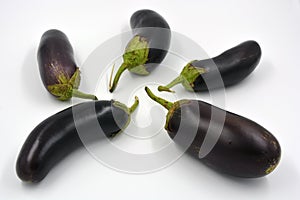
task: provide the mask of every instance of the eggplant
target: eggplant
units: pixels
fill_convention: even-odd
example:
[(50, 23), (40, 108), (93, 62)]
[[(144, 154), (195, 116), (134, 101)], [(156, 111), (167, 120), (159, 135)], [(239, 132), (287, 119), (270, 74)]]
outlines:
[(74, 57), (73, 49), (66, 35), (62, 32), (58, 30), (53, 29), (47, 31), (42, 35), (38, 49), (37, 56), (40, 74), (43, 84), (47, 91), (58, 99), (63, 101), (68, 100), (72, 97), (77, 97), (87, 99), (97, 100), (97, 97), (94, 95), (84, 93), (78, 90), (80, 82), (80, 71), (75, 62)]
[(170, 28), (167, 22), (161, 15), (154, 11), (145, 9), (143, 10), (138, 10), (131, 16), (130, 23), (133, 34), (133, 38), (129, 42), (126, 47), (125, 52), (123, 55), (123, 62), (115, 75), (114, 80), (110, 79), (109, 89), (110, 93), (114, 91), (119, 81), (121, 74), (127, 69), (131, 72), (135, 74), (142, 75), (149, 75), (152, 70), (160, 63), (162, 62), (165, 57), (170, 46), (171, 33)]
[[(89, 144), (90, 142), (101, 139), (102, 137), (112, 138), (118, 133), (125, 129), (130, 122), (130, 115), (136, 108), (139, 102), (137, 96), (134, 103), (130, 108), (125, 105), (117, 101), (94, 101), (86, 102), (72, 106), (42, 121), (39, 125), (35, 127), (26, 140), (22, 147), (16, 162), (16, 171), (18, 176), (22, 181), (29, 182), (40, 182), (56, 164), (76, 149), (83, 146), (82, 137), (84, 137), (83, 141)], [(79, 136), (79, 132), (84, 135)]]
[[(191, 100), (187, 99), (177, 101), (173, 103), (156, 96), (146, 87), (146, 91), (150, 98), (162, 105), (168, 110), (165, 127), (170, 137), (181, 147), (187, 144), (187, 152), (194, 157), (198, 159), (208, 166), (220, 172), (234, 176), (246, 178), (256, 178), (264, 176), (272, 172), (278, 164), (281, 156), (281, 149), (278, 141), (272, 134), (263, 127), (256, 123), (246, 118), (224, 110), (199, 100)], [(218, 135), (215, 143), (210, 150), (205, 155), (201, 150), (204, 140), (209, 141), (213, 141), (216, 135)], [(208, 131), (211, 123), (213, 124), (213, 128), (219, 126), (221, 127), (219, 135)], [(193, 136), (190, 143), (185, 143), (184, 138)], [(179, 139), (175, 140), (176, 135), (183, 135)], [(219, 117), (223, 113), (226, 119)], [(214, 109), (216, 114), (212, 119)]]
[(183, 69), (178, 77), (165, 86), (159, 86), (157, 90), (161, 91), (174, 92), (169, 89), (176, 85), (181, 83), (186, 90), (194, 92), (209, 91), (207, 90), (227, 87), (236, 84), (244, 79), (255, 69), (259, 62), (261, 57), (261, 49), (259, 45), (256, 41), (250, 40), (238, 45), (224, 52), (218, 56), (211, 59), (199, 60), (195, 60), (188, 63)]

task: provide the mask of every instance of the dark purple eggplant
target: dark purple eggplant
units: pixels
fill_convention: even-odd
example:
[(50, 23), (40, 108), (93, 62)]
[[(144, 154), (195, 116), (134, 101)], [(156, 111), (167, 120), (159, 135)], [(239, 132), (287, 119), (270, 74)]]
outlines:
[(131, 72), (140, 75), (148, 75), (158, 64), (162, 62), (166, 55), (170, 45), (171, 33), (169, 25), (163, 17), (154, 11), (150, 10), (138, 10), (131, 16), (130, 23), (132, 30), (133, 34), (133, 38), (128, 42), (127, 46), (123, 55), (123, 62), (116, 74), (112, 83), (110, 82), (110, 92), (114, 91), (117, 85), (119, 80), (122, 73), (127, 69)]
[(62, 32), (58, 30), (53, 29), (47, 31), (42, 35), (38, 50), (37, 57), (39, 68), (41, 78), (44, 85), (48, 92), (60, 100), (68, 100), (72, 97), (77, 97), (81, 98), (97, 100), (97, 97), (93, 95), (84, 93), (79, 91), (78, 89), (80, 82), (80, 71), (76, 64), (74, 60), (74, 56), (73, 49), (66, 35)]
[[(162, 105), (168, 110), (165, 127), (170, 137), (181, 147), (185, 144), (183, 137), (194, 136), (187, 147), (187, 152), (196, 158), (201, 160), (205, 164), (217, 171), (239, 177), (250, 178), (255, 178), (264, 176), (270, 173), (275, 169), (279, 162), (281, 154), (281, 148), (276, 138), (267, 130), (258, 124), (244, 117), (231, 113), (199, 100), (181, 100), (174, 103), (169, 102), (161, 98), (156, 96), (146, 87), (146, 91), (150, 98)], [(201, 147), (205, 138), (211, 139), (216, 136), (208, 133), (210, 123), (213, 123), (215, 128), (218, 124), (221, 128), (221, 134), (216, 139), (216, 143), (206, 155), (202, 157)], [(225, 120), (219, 117), (212, 118), (212, 110), (219, 111), (215, 113), (224, 114)], [(180, 134), (185, 135), (179, 139), (175, 140), (175, 136)]]
[(211, 59), (201, 60), (196, 60), (192, 61), (185, 66), (182, 71), (180, 75), (167, 85), (158, 87), (158, 91), (163, 91), (174, 92), (169, 89), (180, 83), (184, 86), (185, 89), (196, 92), (203, 91), (207, 91), (213, 89), (230, 86), (236, 84), (244, 79), (255, 69), (259, 62), (261, 57), (261, 49), (259, 45), (256, 41), (246, 41), (224, 52), (218, 56)]
[[(89, 144), (90, 142), (99, 140), (104, 137), (112, 138), (118, 133), (125, 129), (130, 122), (130, 116), (139, 104), (137, 96), (132, 107), (129, 108), (125, 105), (117, 101), (95, 101), (85, 102), (68, 108), (46, 119), (37, 126), (30, 134), (26, 140), (21, 150), (17, 159), (16, 168), (17, 175), (22, 181), (31, 182), (40, 182), (57, 163), (76, 149), (83, 146), (82, 137), (84, 137), (84, 142)], [(83, 136), (78, 134), (79, 130)]]

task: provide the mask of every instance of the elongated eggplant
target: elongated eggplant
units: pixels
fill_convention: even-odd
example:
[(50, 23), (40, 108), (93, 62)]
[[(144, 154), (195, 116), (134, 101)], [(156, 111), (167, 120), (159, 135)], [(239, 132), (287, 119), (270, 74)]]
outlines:
[(241, 81), (245, 78), (255, 69), (259, 62), (261, 57), (261, 49), (259, 45), (256, 41), (246, 41), (224, 52), (218, 56), (211, 59), (200, 60), (196, 60), (192, 61), (185, 66), (182, 71), (180, 75), (167, 85), (158, 87), (158, 91), (163, 91), (174, 92), (170, 88), (180, 83), (184, 86), (185, 89), (196, 92), (219, 88), (224, 86), (225, 87), (233, 85)]
[(157, 65), (162, 62), (166, 55), (170, 45), (171, 33), (169, 25), (163, 17), (154, 11), (150, 10), (138, 10), (131, 16), (130, 23), (134, 37), (128, 42), (127, 46), (123, 55), (123, 63), (118, 70), (112, 83), (110, 79), (110, 92), (114, 91), (117, 85), (119, 80), (122, 73), (127, 69), (131, 72), (140, 75), (148, 75), (153, 69)]
[[(130, 114), (135, 110), (138, 105), (138, 100), (137, 96), (135, 102), (131, 108), (127, 108), (124, 104), (114, 100), (108, 101), (94, 101), (82, 103), (68, 108), (46, 119), (37, 126), (30, 134), (26, 140), (19, 154), (16, 165), (16, 171), (18, 176), (22, 181), (31, 182), (40, 182), (56, 164), (66, 156), (79, 147), (83, 146), (82, 137), (84, 142), (88, 143), (92, 141), (97, 140), (103, 136), (110, 138), (114, 136), (126, 128), (130, 121)], [(85, 135), (79, 135), (79, 131)]]
[[(247, 178), (255, 178), (264, 176), (273, 171), (279, 162), (281, 154), (281, 148), (276, 138), (267, 130), (258, 124), (246, 118), (223, 110), (207, 103), (197, 100), (181, 100), (174, 103), (169, 102), (161, 98), (156, 96), (146, 87), (146, 91), (150, 98), (164, 106), (168, 111), (165, 127), (169, 135), (178, 145), (185, 144), (179, 140), (175, 141), (175, 136), (182, 134), (186, 136), (196, 133), (187, 147), (187, 152), (196, 158), (201, 160), (205, 164), (218, 171), (235, 176)], [(215, 135), (207, 135), (211, 121), (215, 125), (221, 125), (220, 134), (215, 144), (205, 156), (202, 156), (201, 148), (204, 143), (205, 138), (212, 139)], [(216, 117), (216, 120), (212, 118), (212, 110), (216, 110), (225, 114), (225, 121), (220, 118)]]
[(72, 96), (81, 98), (97, 100), (97, 97), (93, 95), (84, 93), (79, 91), (78, 89), (80, 82), (80, 71), (76, 64), (74, 60), (74, 56), (73, 49), (66, 35), (62, 32), (58, 30), (52, 29), (47, 31), (42, 35), (38, 50), (37, 57), (39, 68), (41, 78), (44, 85), (48, 92), (60, 100), (69, 100)]

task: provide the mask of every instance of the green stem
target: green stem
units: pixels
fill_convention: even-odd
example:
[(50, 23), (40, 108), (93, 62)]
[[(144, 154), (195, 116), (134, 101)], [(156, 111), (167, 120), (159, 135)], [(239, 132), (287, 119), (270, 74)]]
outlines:
[(154, 95), (151, 90), (147, 87), (145, 87), (145, 89), (147, 93), (150, 98), (163, 106), (168, 110), (170, 110), (172, 108), (173, 104), (173, 103), (159, 97)]
[(159, 86), (158, 89), (160, 92), (162, 91), (171, 92), (175, 92), (169, 89), (176, 85), (183, 82), (184, 80), (184, 79), (180, 74), (179, 76), (169, 83), (168, 85), (164, 86)]
[(137, 96), (135, 96), (135, 101), (133, 105), (129, 108), (129, 113), (133, 113), (136, 109), (139, 103), (139, 100)]
[[(111, 81), (110, 79), (109, 88), (110, 86), (109, 91), (112, 92), (115, 90), (115, 89), (117, 85), (121, 75), (128, 67), (127, 64), (123, 63), (122, 64), (118, 70), (114, 78), (113, 83), (111, 86)], [(113, 74), (113, 71), (112, 72)]]
[(76, 89), (73, 89), (72, 91), (72, 95), (73, 97), (77, 97), (85, 99), (99, 100), (98, 99), (95, 95), (89, 94), (84, 93)]

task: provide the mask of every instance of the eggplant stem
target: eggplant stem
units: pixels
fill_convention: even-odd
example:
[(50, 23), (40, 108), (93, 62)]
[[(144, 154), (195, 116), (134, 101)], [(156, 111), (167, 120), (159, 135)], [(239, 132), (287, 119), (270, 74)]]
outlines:
[[(128, 67), (127, 64), (123, 63), (122, 64), (118, 70), (114, 78), (113, 82), (110, 81), (112, 81), (112, 77), (110, 80), (109, 87), (109, 91), (112, 92), (114, 91), (117, 85), (121, 75)], [(111, 78), (112, 76), (113, 71), (112, 69)], [(114, 67), (113, 68), (114, 70)]]
[(109, 88), (113, 87), (112, 86), (112, 79), (115, 66), (115, 62), (112, 67), (112, 68), (109, 81)]
[(139, 99), (136, 95), (135, 97), (135, 101), (131, 107), (129, 109), (129, 113), (133, 113), (136, 109), (139, 103)]
[(170, 110), (172, 108), (173, 104), (173, 103), (161, 98), (162, 97), (159, 97), (153, 94), (151, 90), (147, 87), (145, 87), (146, 92), (150, 98), (160, 104), (168, 110)]
[(89, 94), (84, 93), (76, 89), (73, 89), (72, 92), (72, 96), (75, 97), (81, 98), (85, 99), (98, 100), (98, 99), (95, 95)]
[(168, 84), (165, 86), (160, 86), (158, 87), (158, 91), (161, 91), (159, 92), (163, 91), (170, 92), (174, 93), (174, 91), (169, 88), (171, 88), (176, 85), (181, 83), (185, 80), (183, 80), (184, 78), (180, 75)]

